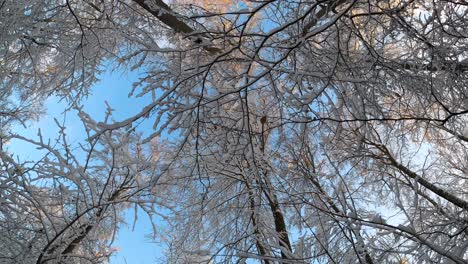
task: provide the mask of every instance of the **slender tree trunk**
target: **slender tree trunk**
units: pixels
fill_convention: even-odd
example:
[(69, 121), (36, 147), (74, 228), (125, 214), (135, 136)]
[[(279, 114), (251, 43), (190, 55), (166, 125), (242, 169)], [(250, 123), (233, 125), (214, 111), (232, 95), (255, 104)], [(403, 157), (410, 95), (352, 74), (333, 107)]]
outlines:
[(243, 177), (244, 183), (245, 183), (248, 190), (250, 206), (250, 216), (253, 226), (255, 238), (255, 243), (258, 253), (261, 257), (264, 257), (263, 262), (265, 264), (270, 264), (270, 262), (267, 258), (268, 256), (267, 251), (263, 245), (261, 241), (261, 232), (259, 229), (257, 221), (257, 217), (255, 211), (255, 199), (253, 191), (249, 183), (245, 177)]
[(266, 187), (263, 191), (268, 201), (270, 208), (271, 212), (273, 216), (275, 226), (275, 230), (278, 236), (281, 249), (281, 255), (282, 259), (290, 259), (290, 253), (292, 252), (292, 248), (289, 237), (286, 224), (285, 219), (280, 207), (277, 196), (272, 192), (272, 188), (271, 184), (268, 180), (268, 176), (266, 172), (264, 175), (265, 176), (264, 180)]
[(468, 210), (468, 201), (466, 201), (433, 184), (397, 161), (390, 152), (385, 146), (381, 145), (373, 144), (383, 152), (391, 165), (396, 168), (404, 174), (411, 178), (415, 180), (420, 184), (439, 196), (443, 198), (451, 203), (464, 210)]

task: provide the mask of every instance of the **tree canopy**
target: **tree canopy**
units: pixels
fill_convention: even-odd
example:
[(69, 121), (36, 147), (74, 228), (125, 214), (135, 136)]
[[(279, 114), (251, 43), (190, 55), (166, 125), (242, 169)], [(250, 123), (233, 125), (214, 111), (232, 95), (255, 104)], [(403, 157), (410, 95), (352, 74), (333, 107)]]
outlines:
[[(463, 1), (384, 0), (228, 1), (94, 0), (0, 0), (0, 127), (0, 263), (108, 263), (114, 237), (123, 222), (123, 213), (131, 207), (139, 208), (153, 219), (154, 238), (165, 243), (165, 263), (468, 263), (468, 5)], [(130, 97), (148, 97), (152, 100), (127, 119), (115, 120), (110, 105), (102, 121), (82, 105), (106, 68), (140, 72), (140, 80), (123, 92)], [(79, 119), (86, 134), (82, 142), (70, 141), (65, 123), (56, 122), (59, 132), (50, 139), (39, 131), (37, 137), (24, 137), (18, 128), (42, 117), (45, 98), (59, 97)], [(22, 141), (43, 152), (42, 158), (33, 161), (18, 155), (7, 143), (12, 140)], [(152, 131), (142, 131), (142, 121), (153, 124)]]

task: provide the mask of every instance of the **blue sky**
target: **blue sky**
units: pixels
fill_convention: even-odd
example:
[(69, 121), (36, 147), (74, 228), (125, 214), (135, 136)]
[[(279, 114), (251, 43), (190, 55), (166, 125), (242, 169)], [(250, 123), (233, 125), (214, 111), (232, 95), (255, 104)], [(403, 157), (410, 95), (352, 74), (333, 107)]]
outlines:
[[(85, 107), (89, 113), (97, 113), (101, 119), (106, 107), (104, 101), (108, 102), (110, 106), (114, 109), (113, 115), (117, 122), (126, 118), (140, 111), (146, 104), (150, 103), (150, 98), (145, 97), (137, 99), (135, 98), (128, 98), (128, 94), (134, 82), (138, 80), (138, 72), (123, 73), (115, 72), (106, 72), (101, 76), (101, 81), (93, 88), (93, 92), (86, 102)], [(148, 217), (143, 212), (139, 212), (138, 216), (138, 220), (133, 230), (134, 209), (129, 209), (126, 213), (126, 220), (128, 224), (120, 227), (114, 246), (120, 249), (111, 259), (111, 264), (141, 264), (156, 263), (156, 260), (162, 256), (161, 247), (149, 238), (152, 231), (152, 226)], [(148, 122), (142, 124), (139, 129), (149, 135), (153, 125)]]
[[(150, 98), (128, 98), (127, 96), (134, 82), (138, 80), (138, 72), (131, 72), (127, 73), (106, 71), (100, 77), (101, 81), (94, 86), (89, 97), (84, 102), (84, 110), (97, 121), (102, 121), (106, 109), (105, 100), (114, 109), (113, 116), (116, 121), (122, 120), (140, 111), (144, 106), (150, 102)], [(121, 248), (111, 259), (111, 264), (143, 264), (156, 263), (157, 259), (162, 257), (162, 247), (149, 238), (152, 232), (152, 227), (148, 217), (143, 213), (139, 213), (137, 222), (133, 231), (134, 209), (130, 209), (125, 213), (125, 218), (129, 225), (121, 225), (113, 247)], [(41, 117), (39, 121), (28, 124), (27, 128), (20, 126), (14, 129), (21, 135), (32, 138), (37, 138), (38, 129), (40, 128), (44, 138), (55, 138), (58, 131), (54, 118), (61, 122), (64, 120), (63, 112), (66, 107), (66, 102), (60, 102), (57, 98), (51, 97), (45, 102), (46, 114)], [(75, 143), (83, 140), (84, 131), (78, 118), (75, 111), (66, 114), (66, 133)], [(15, 140), (9, 145), (9, 149), (23, 159), (36, 159), (40, 157), (41, 151), (35, 151), (29, 144)], [(152, 124), (148, 122), (140, 125), (138, 129), (148, 135), (152, 129)]]
[(132, 231), (134, 213), (132, 209), (131, 209), (126, 212), (127, 225), (122, 225), (118, 233), (114, 246), (120, 249), (111, 259), (111, 264), (138, 264), (157, 263), (158, 258), (162, 258), (162, 247), (150, 239), (149, 236), (152, 231), (149, 219), (144, 213), (139, 213), (135, 227)]

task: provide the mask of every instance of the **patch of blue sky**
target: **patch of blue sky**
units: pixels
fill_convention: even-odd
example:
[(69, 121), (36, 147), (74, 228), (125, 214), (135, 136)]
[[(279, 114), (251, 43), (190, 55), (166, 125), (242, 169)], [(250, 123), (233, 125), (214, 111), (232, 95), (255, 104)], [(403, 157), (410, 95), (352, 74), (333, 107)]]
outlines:
[(126, 224), (120, 226), (116, 239), (112, 246), (118, 250), (112, 256), (110, 260), (110, 264), (147, 264), (160, 263), (160, 261), (163, 257), (164, 246), (152, 239), (151, 235), (153, 231), (151, 222), (148, 216), (144, 212), (138, 211), (138, 219), (135, 223), (133, 222), (135, 214), (134, 210), (130, 209), (125, 213)]
[[(83, 100), (83, 110), (94, 119), (99, 122), (104, 120), (107, 104), (114, 109), (112, 116), (113, 121), (123, 120), (139, 112), (145, 106), (152, 102), (151, 96), (144, 96), (136, 98), (128, 96), (134, 82), (138, 81), (139, 71), (124, 72), (105, 70), (99, 77), (100, 81), (94, 85), (88, 97)], [(134, 210), (130, 208), (125, 214), (125, 221), (130, 224), (121, 226), (118, 233), (113, 247), (121, 249), (111, 257), (111, 263), (122, 264), (126, 263), (137, 264), (145, 264), (154, 263), (161, 258), (163, 248), (151, 240), (152, 227), (149, 217), (143, 212), (138, 210), (138, 220), (133, 228)], [(45, 114), (37, 121), (33, 121), (26, 124), (26, 128), (19, 125), (12, 130), (18, 134), (27, 138), (38, 140), (39, 129), (45, 142), (49, 140), (52, 144), (59, 135), (60, 128), (57, 123), (65, 125), (68, 142), (74, 147), (78, 147), (78, 143), (83, 143), (86, 138), (86, 133), (76, 110), (64, 111), (68, 106), (66, 102), (56, 97), (49, 97), (45, 103)], [(38, 160), (47, 152), (38, 149), (29, 143), (15, 139), (10, 142), (8, 146), (9, 151), (22, 160)], [(149, 119), (139, 123), (137, 131), (147, 136), (153, 131), (153, 122)]]

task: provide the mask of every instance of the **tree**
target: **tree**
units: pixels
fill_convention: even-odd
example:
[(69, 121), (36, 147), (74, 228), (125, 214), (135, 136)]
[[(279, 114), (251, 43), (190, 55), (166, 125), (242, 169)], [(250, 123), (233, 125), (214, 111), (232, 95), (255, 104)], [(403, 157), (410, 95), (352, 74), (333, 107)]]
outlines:
[[(1, 163), (2, 173), (0, 242), (3, 248), (0, 254), (0, 261), (8, 263), (104, 263), (112, 252), (111, 245), (122, 219), (121, 212), (132, 205), (139, 206), (144, 210), (153, 207), (157, 201), (147, 198), (151, 190), (151, 180), (155, 166), (156, 156), (136, 143), (138, 139), (131, 135), (115, 130), (104, 133), (85, 144), (81, 144), (77, 147), (69, 143), (63, 126), (60, 135), (55, 142), (45, 141), (40, 133), (38, 142), (12, 133), (9, 138), (24, 141), (45, 152), (44, 156), (38, 161), (15, 162), (8, 148), (2, 150)], [(88, 139), (92, 131), (88, 125)], [(82, 121), (86, 123), (86, 115)]]
[[(5, 1), (0, 12), (14, 15), (5, 34), (8, 38), (1, 52), (6, 55), (1, 72), (17, 72), (4, 77), (5, 99), (24, 93), (23, 99), (0, 105), (4, 122), (20, 120), (10, 104), (24, 105), (22, 119), (30, 118), (31, 103), (55, 93), (67, 99), (72, 109), (78, 109), (89, 134), (85, 150), (91, 163), (108, 168), (70, 176), (86, 167), (70, 149), (21, 138), (46, 149), (56, 160), (44, 159), (32, 166), (16, 161), (2, 148), (2, 190), (24, 198), (10, 198), (11, 207), (5, 207), (0, 218), (3, 227), (16, 221), (18, 229), (4, 237), (21, 245), (42, 234), (49, 247), (35, 250), (35, 262), (60, 261), (78, 255), (100, 262), (96, 252), (106, 252), (108, 235), (97, 239), (101, 224), (119, 225), (118, 213), (131, 201), (151, 214), (162, 214), (171, 228), (159, 234), (168, 241), (168, 261), (179, 263), (198, 257), (202, 261), (237, 263), (254, 260), (264, 263), (465, 263), (468, 258), (467, 220), (468, 198), (466, 181), (468, 92), (465, 80), (468, 68), (466, 60), (466, 4), (456, 1), (429, 2), (416, 0), (360, 1), (335, 0), (319, 1), (277, 1), (243, 2), (236, 5), (192, 5), (159, 1), (104, 1), (50, 1), (35, 5), (26, 3), (21, 7)], [(144, 69), (144, 74), (131, 90), (130, 96), (152, 96), (153, 100), (136, 115), (121, 121), (95, 121), (80, 108), (80, 101), (95, 81), (97, 72), (106, 60), (117, 68)], [(76, 191), (74, 203), (61, 198), (59, 205), (71, 211), (53, 221), (36, 217), (43, 230), (29, 227), (21, 212), (29, 212), (34, 200), (46, 201), (44, 192), (62, 197), (66, 188)], [(144, 139), (138, 136), (139, 123), (144, 120), (154, 122), (154, 131)], [(38, 212), (56, 215), (53, 203), (46, 202)], [(52, 184), (57, 174), (70, 181), (58, 189)], [(167, 144), (156, 144), (153, 139), (172, 131)], [(97, 182), (83, 189), (71, 179)], [(1, 138), (21, 137), (12, 131), (4, 131)], [(9, 250), (9, 258), (26, 247), (20, 246)], [(15, 175), (21, 175), (22, 183), (8, 184)], [(49, 179), (43, 184), (30, 179), (43, 179)], [(34, 93), (23, 92), (29, 87), (34, 87)], [(69, 242), (58, 247), (58, 239)], [(124, 146), (126, 155), (116, 151)], [(110, 159), (108, 153), (120, 153)]]

